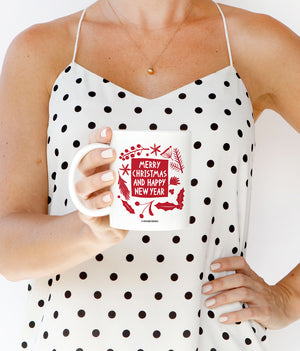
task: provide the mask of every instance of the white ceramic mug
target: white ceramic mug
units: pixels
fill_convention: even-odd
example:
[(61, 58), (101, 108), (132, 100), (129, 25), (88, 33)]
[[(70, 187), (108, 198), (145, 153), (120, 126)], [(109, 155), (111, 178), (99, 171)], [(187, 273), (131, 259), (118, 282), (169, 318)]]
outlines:
[[(74, 204), (79, 211), (89, 216), (96, 217), (110, 215), (110, 227), (128, 230), (134, 230), (155, 231), (181, 229), (189, 225), (190, 203), (190, 157), (191, 133), (187, 131), (152, 131), (114, 130), (110, 144), (95, 143), (84, 146), (75, 156), (70, 167), (68, 184), (71, 198)], [(101, 209), (90, 209), (84, 206), (77, 194), (75, 188), (75, 178), (77, 166), (81, 160), (88, 152), (97, 148), (107, 148), (108, 146), (116, 150), (116, 159), (109, 165), (116, 175), (116, 180), (110, 188), (114, 197), (112, 205)]]

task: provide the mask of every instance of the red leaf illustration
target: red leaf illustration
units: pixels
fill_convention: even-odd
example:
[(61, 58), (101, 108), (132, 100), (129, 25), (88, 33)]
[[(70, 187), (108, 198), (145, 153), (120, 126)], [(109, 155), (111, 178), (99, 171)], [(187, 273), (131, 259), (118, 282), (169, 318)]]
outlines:
[(178, 164), (177, 166), (179, 170), (183, 173), (184, 166), (183, 164), (182, 157), (178, 148), (174, 148), (174, 159)]
[(126, 185), (127, 182), (123, 179), (121, 177), (119, 172), (119, 178), (118, 182), (120, 191), (122, 193), (126, 200), (129, 200), (130, 198), (130, 192)]
[(154, 215), (152, 209), (152, 207), (153, 201), (152, 201), (149, 207), (149, 213), (152, 217)]
[(176, 205), (172, 203), (167, 202), (163, 203), (159, 203), (155, 205), (158, 209), (162, 209), (166, 211), (173, 210), (178, 207), (176, 206), (178, 205)]
[(170, 180), (170, 185), (176, 185), (180, 184), (179, 178), (174, 176), (175, 177), (171, 177)]
[(135, 211), (134, 210), (129, 203), (123, 200), (122, 201), (123, 205), (130, 213), (135, 214)]
[(184, 188), (182, 188), (179, 193), (177, 197), (177, 199), (178, 205), (183, 204), (184, 194)]

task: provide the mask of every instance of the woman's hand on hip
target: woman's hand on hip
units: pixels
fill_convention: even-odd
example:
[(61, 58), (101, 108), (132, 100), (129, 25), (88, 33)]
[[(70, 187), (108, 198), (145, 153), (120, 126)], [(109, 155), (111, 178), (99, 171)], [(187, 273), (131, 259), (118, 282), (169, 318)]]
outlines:
[(248, 307), (241, 309), (241, 310), (223, 314), (219, 317), (219, 321), (225, 324), (229, 324), (241, 321), (254, 320), (266, 328), (271, 329), (279, 329), (284, 327), (290, 323), (285, 313), (286, 308), (289, 300), (289, 294), (283, 285), (278, 284), (274, 285), (269, 285), (251, 269), (244, 258), (240, 256), (232, 256), (218, 259), (212, 262), (211, 268), (212, 272), (216, 272), (235, 271), (236, 273), (215, 279), (203, 285), (202, 289), (202, 293), (206, 295), (214, 294), (213, 297), (206, 299), (205, 303), (207, 308), (212, 309), (219, 306), (236, 302), (247, 303)]

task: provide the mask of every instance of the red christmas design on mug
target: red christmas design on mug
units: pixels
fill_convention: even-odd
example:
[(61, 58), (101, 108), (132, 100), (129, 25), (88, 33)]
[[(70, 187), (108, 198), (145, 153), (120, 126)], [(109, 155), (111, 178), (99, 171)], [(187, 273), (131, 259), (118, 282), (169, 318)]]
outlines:
[[(143, 147), (140, 143), (125, 150), (119, 155), (120, 160), (124, 161), (118, 171), (118, 184), (120, 192), (118, 197), (127, 211), (133, 215), (139, 213), (139, 217), (143, 219), (146, 215), (155, 218), (155, 211), (161, 211), (182, 210), (184, 205), (184, 188), (180, 188), (180, 177), (184, 172), (184, 163), (179, 148), (170, 146), (161, 149), (161, 145), (155, 144), (149, 147)], [(166, 197), (166, 201), (161, 200)], [(138, 202), (136, 198), (140, 198)]]

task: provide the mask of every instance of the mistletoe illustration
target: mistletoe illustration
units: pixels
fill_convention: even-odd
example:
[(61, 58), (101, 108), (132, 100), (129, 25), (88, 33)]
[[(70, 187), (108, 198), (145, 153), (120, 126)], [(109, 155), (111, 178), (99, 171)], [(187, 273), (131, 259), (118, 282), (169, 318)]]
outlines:
[(179, 193), (177, 197), (177, 204), (172, 203), (168, 202), (163, 203), (159, 203), (155, 205), (158, 209), (162, 209), (166, 211), (173, 210), (176, 208), (182, 210), (183, 206), (184, 192), (184, 188), (182, 188)]
[(137, 201), (135, 204), (137, 206), (145, 206), (144, 210), (142, 212), (139, 216), (141, 217), (139, 218), (144, 218), (144, 212), (148, 207), (149, 211), (149, 213), (152, 217), (154, 215), (152, 211), (152, 205), (154, 201), (154, 200), (148, 203), (143, 204), (139, 204), (141, 203)]
[(118, 183), (121, 194), (122, 193), (126, 200), (129, 200), (130, 198), (130, 192), (126, 184), (127, 182), (123, 179), (122, 178), (119, 172), (119, 178)]
[(144, 148), (139, 144), (137, 144), (135, 148), (135, 146), (131, 146), (130, 151), (129, 149), (125, 149), (125, 151), (121, 153), (119, 158), (124, 161), (130, 159), (131, 157), (140, 156), (143, 151), (149, 150), (149, 148)]

